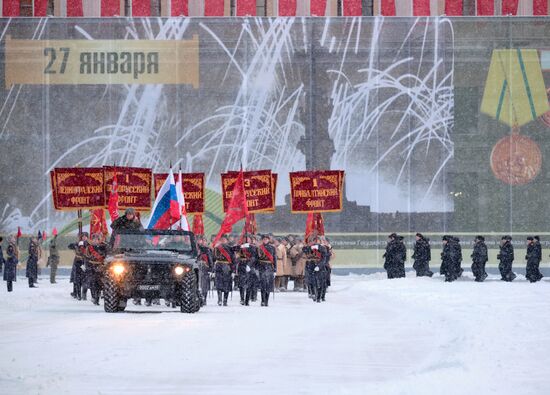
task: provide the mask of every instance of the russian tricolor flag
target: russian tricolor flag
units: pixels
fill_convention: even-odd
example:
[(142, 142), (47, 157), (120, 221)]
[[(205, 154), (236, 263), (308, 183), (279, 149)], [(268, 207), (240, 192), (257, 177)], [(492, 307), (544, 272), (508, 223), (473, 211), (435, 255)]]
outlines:
[(147, 227), (147, 229), (170, 229), (171, 225), (175, 224), (180, 220), (181, 210), (177, 195), (175, 179), (171, 168), (168, 177), (160, 189), (156, 198)]

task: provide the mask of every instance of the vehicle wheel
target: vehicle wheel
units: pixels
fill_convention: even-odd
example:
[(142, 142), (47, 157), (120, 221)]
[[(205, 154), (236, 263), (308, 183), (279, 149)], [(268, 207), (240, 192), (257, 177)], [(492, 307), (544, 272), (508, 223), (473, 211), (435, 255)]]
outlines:
[(182, 282), (181, 299), (180, 308), (181, 312), (186, 313), (194, 313), (200, 310), (200, 302), (198, 297), (196, 277), (192, 272), (185, 275)]
[(105, 312), (113, 313), (116, 312), (123, 311), (124, 307), (120, 311), (119, 306), (120, 299), (116, 283), (111, 277), (107, 277), (105, 281), (104, 288), (104, 308)]

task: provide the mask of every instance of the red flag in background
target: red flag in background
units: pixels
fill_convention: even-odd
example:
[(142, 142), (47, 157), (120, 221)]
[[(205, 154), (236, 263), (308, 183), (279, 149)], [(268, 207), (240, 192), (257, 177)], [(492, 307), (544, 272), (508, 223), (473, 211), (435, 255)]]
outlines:
[(116, 220), (119, 216), (118, 211), (118, 206), (119, 206), (118, 202), (119, 198), (118, 193), (118, 186), (116, 170), (113, 177), (111, 192), (109, 199), (108, 205), (108, 209), (111, 220), (112, 221)]
[(17, 235), (17, 239), (19, 239), (22, 235), (21, 229), (22, 228), (18, 227)]
[(95, 209), (90, 211), (90, 237), (94, 234), (101, 234), (103, 241), (107, 237), (108, 233), (106, 218), (105, 214), (104, 209)]
[(101, 16), (104, 17), (111, 17), (116, 15), (120, 15), (121, 12), (120, 7), (120, 1), (116, 0), (101, 0)]
[(170, 0), (172, 1), (171, 6), (171, 16), (188, 16), (189, 14), (189, 9), (188, 0)]
[(324, 235), (325, 233), (324, 225), (324, 221), (322, 213), (309, 212), (307, 215), (306, 224), (305, 238), (304, 239), (307, 243), (310, 236), (315, 235)]
[(195, 214), (193, 220), (193, 226), (192, 230), (195, 235), (204, 235), (204, 225), (203, 221), (202, 214)]
[(45, 229), (42, 233), (42, 239), (44, 242), (47, 238), (47, 235)]
[(246, 217), (245, 225), (244, 225), (240, 238), (240, 242), (238, 243), (242, 243), (246, 241), (245, 236), (248, 235), (253, 235), (257, 234), (258, 230), (255, 215), (254, 213), (249, 213)]
[(248, 215), (248, 210), (244, 186), (244, 178), (242, 168), (239, 173), (232, 192), (232, 196), (220, 229), (213, 242), (214, 247), (223, 234), (231, 232), (234, 224)]
[(52, 234), (54, 237), (58, 235), (58, 232), (56, 227), (55, 226), (52, 232)]

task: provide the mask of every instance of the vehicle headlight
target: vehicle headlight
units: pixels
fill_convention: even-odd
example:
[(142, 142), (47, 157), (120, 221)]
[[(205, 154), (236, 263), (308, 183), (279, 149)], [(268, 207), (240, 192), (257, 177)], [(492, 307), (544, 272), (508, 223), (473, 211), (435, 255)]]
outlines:
[(118, 276), (122, 275), (125, 271), (126, 270), (125, 266), (121, 263), (117, 263), (112, 266), (112, 270), (114, 274)]
[(178, 276), (183, 274), (184, 272), (184, 268), (181, 266), (176, 266), (174, 270), (175, 274), (178, 275)]

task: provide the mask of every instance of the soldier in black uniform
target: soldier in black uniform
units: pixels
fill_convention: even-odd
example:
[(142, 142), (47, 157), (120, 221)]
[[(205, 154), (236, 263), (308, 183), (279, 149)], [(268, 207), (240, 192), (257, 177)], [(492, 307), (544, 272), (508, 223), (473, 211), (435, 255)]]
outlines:
[(71, 275), (71, 281), (73, 284), (73, 293), (70, 294), (76, 299), (82, 300), (82, 287), (85, 280), (85, 259), (87, 253), (88, 241), (88, 232), (83, 232), (80, 236), (78, 242), (69, 244), (68, 248), (75, 251), (75, 257), (73, 261), (73, 265)]
[(543, 276), (540, 272), (539, 267), (540, 260), (539, 259), (539, 249), (537, 248), (537, 243), (533, 237), (529, 236), (527, 239), (527, 250), (525, 258), (527, 262), (526, 269), (526, 279), (533, 283), (541, 280)]
[(535, 235), (533, 244), (534, 245), (536, 260), (536, 268), (535, 266), (536, 271), (536, 275), (539, 279), (540, 280), (544, 277), (540, 271), (540, 263), (542, 259), (542, 247), (540, 241), (539, 235)]
[(441, 272), (444, 273), (446, 282), (453, 282), (461, 276), (462, 272), (461, 266), (462, 256), (460, 244), (458, 239), (455, 236), (445, 235), (443, 241), (444, 246), (442, 254), (442, 267)]
[(314, 236), (310, 245), (303, 247), (303, 250), (307, 258), (307, 264), (305, 265), (313, 266), (312, 275), (312, 283), (314, 295), (313, 301), (320, 303), (321, 301), (325, 301), (325, 294), (326, 294), (329, 260), (328, 250), (325, 246), (321, 244), (318, 236)]
[(512, 270), (512, 266), (514, 259), (514, 251), (513, 247), (511, 243), (512, 238), (508, 235), (502, 237), (501, 242), (499, 255), (498, 253), (497, 258), (500, 261), (499, 266), (499, 270), (501, 274), (501, 281), (511, 282), (515, 279), (516, 275)]
[(406, 248), (403, 242), (403, 237), (393, 233), (388, 236), (389, 239), (386, 248), (386, 250), (383, 256), (385, 259), (384, 267), (386, 270), (388, 279), (399, 278), (405, 277), (405, 269), (404, 267), (406, 259)]
[(472, 256), (471, 254), (472, 262), (472, 271), (477, 282), (483, 282), (488, 276), (485, 269), (486, 262), (488, 261), (488, 253), (487, 248), (484, 237), (479, 234), (475, 239), (473, 249)]
[(33, 236), (30, 240), (28, 252), (28, 255), (26, 271), (26, 276), (28, 279), (29, 288), (36, 288), (35, 284), (37, 280), (38, 276), (38, 261), (40, 257), (40, 247), (37, 238)]
[(453, 236), (451, 240), (452, 241), (453, 255), (453, 263), (454, 265), (457, 278), (462, 276), (463, 272), (463, 270), (461, 266), (463, 259), (462, 251), (459, 238)]
[(56, 281), (56, 275), (58, 267), (60, 256), (59, 258), (59, 253), (57, 247), (57, 234), (50, 240), (49, 247), (49, 255), (46, 267), (50, 266), (50, 283), (55, 285)]
[(431, 248), (429, 243), (429, 239), (425, 237), (420, 233), (416, 233), (416, 240), (414, 248), (414, 252), (412, 257), (414, 260), (413, 268), (414, 268), (418, 277), (425, 276), (432, 277), (433, 273), (429, 267), (429, 263), (431, 259)]
[(12, 293), (13, 287), (13, 282), (17, 280), (17, 266), (19, 262), (18, 259), (19, 253), (17, 245), (15, 236), (10, 236), (8, 240), (8, 246), (6, 251), (7, 257), (5, 262), (3, 276), (3, 280), (7, 282), (7, 291)]
[(254, 244), (252, 236), (246, 234), (245, 243), (240, 245), (237, 251), (238, 257), (238, 266), (237, 270), (239, 279), (239, 287), (241, 302), (240, 300), (241, 305), (245, 305), (248, 306), (252, 295), (252, 289), (253, 283), (257, 282), (257, 272), (259, 275), (258, 264), (258, 249)]
[(223, 305), (227, 307), (227, 303), (229, 294), (232, 290), (232, 277), (236, 269), (236, 259), (232, 248), (228, 243), (227, 235), (223, 235), (220, 239), (220, 241), (214, 249), (215, 273), (215, 284), (218, 296), (218, 305), (222, 306), (222, 295), (223, 297)]
[(91, 291), (92, 303), (98, 306), (102, 288), (102, 280), (104, 272), (104, 261), (107, 254), (107, 244), (103, 242), (101, 234), (94, 234), (92, 237), (91, 243), (88, 247), (86, 263), (88, 268), (87, 273), (88, 281), (88, 285)]
[(262, 242), (258, 248), (258, 267), (260, 282), (260, 288), (262, 300), (261, 306), (268, 306), (269, 298), (271, 292), (274, 292), (274, 274), (276, 270), (277, 260), (275, 247), (270, 242), (270, 235), (262, 235)]

